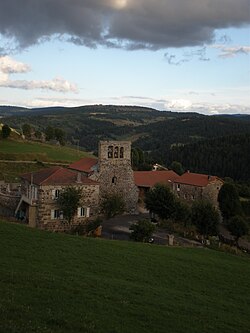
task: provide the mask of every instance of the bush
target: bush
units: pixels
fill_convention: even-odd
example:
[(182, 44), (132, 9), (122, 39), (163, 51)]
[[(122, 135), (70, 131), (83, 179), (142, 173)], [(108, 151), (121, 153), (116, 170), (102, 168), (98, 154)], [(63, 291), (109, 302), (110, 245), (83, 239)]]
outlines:
[(149, 211), (154, 213), (158, 215), (161, 219), (167, 219), (172, 218), (176, 211), (177, 203), (176, 205), (177, 200), (172, 192), (169, 187), (163, 184), (156, 184), (155, 186), (148, 191), (146, 195), (145, 202), (146, 207)]
[(236, 243), (238, 246), (238, 242), (239, 238), (247, 234), (248, 232), (248, 226), (245, 219), (241, 216), (234, 216), (228, 221), (227, 225), (228, 229), (235, 238)]
[(155, 229), (155, 226), (148, 220), (141, 220), (136, 223), (132, 224), (129, 229), (129, 230), (133, 230), (132, 231), (130, 235), (130, 238), (135, 241), (140, 242), (148, 242), (153, 233)]
[(103, 214), (104, 214), (106, 218), (111, 218), (115, 216), (116, 215), (121, 214), (124, 212), (125, 208), (125, 203), (123, 199), (120, 195), (116, 194), (107, 194), (106, 197), (105, 195), (101, 204), (101, 210)]
[(202, 201), (198, 202), (195, 202), (192, 207), (191, 219), (193, 224), (195, 225), (199, 233), (205, 236), (205, 237), (210, 236), (217, 235), (218, 233), (218, 229), (219, 219), (220, 221), (219, 213), (215, 208), (210, 202)]
[(89, 222), (86, 226), (86, 232), (89, 233), (94, 231), (101, 225), (102, 221), (103, 220), (99, 217), (98, 217), (94, 220)]

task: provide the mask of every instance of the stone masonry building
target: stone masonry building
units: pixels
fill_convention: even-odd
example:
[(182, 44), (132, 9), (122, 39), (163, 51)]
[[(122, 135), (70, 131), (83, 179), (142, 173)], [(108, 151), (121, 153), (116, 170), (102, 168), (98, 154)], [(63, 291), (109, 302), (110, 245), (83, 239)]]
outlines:
[(67, 229), (67, 224), (64, 218), (63, 213), (57, 203), (60, 192), (67, 188), (68, 186), (72, 186), (82, 190), (82, 197), (80, 205), (77, 210), (77, 212), (72, 221), (72, 225), (77, 225), (85, 223), (88, 220), (97, 215), (99, 207), (99, 185), (97, 182), (90, 179), (80, 173), (61, 167), (50, 167), (52, 168), (43, 169), (37, 172), (24, 174), (22, 177), (21, 190), (21, 197), (16, 209), (16, 215), (18, 218), (23, 220), (31, 226), (54, 231), (61, 231)]

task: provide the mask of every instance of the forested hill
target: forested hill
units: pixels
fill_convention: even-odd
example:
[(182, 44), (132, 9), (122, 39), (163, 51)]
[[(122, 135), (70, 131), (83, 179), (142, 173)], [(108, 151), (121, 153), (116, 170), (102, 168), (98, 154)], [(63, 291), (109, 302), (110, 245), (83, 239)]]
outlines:
[(181, 146), (174, 146), (166, 152), (166, 164), (169, 165), (174, 160), (181, 162), (185, 168), (193, 171), (216, 175), (223, 177), (225, 176), (229, 176), (236, 180), (245, 181), (250, 181), (250, 134), (240, 134), (242, 135), (227, 136), (215, 139), (198, 141), (198, 142)]
[[(191, 170), (200, 172), (204, 171), (222, 176), (228, 176), (239, 179), (250, 179), (246, 172), (241, 170), (242, 166), (246, 167), (250, 164), (247, 160), (247, 152), (249, 141), (245, 141), (239, 134), (250, 134), (250, 115), (239, 115), (207, 116), (196, 113), (181, 113), (166, 111), (158, 111), (154, 109), (135, 106), (94, 105), (72, 108), (65, 108), (59, 107), (35, 109), (22, 109), (7, 107), (0, 109), (1, 122), (18, 129), (24, 124), (29, 124), (36, 130), (43, 132), (50, 126), (64, 130), (66, 134), (66, 140), (71, 143), (76, 143), (89, 151), (97, 151), (99, 140), (107, 139), (124, 140), (131, 140), (134, 147), (140, 148), (147, 153), (149, 161), (169, 165), (174, 160), (182, 162), (185, 167)], [(235, 164), (233, 168), (227, 169), (233, 163)], [(237, 145), (238, 140), (244, 140)], [(214, 163), (206, 161), (212, 159)]]

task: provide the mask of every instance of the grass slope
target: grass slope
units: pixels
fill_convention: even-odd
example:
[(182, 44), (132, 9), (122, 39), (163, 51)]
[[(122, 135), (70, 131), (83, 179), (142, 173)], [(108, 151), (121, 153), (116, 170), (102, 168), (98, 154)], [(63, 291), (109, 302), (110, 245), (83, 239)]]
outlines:
[[(20, 161), (32, 161), (36, 160), (40, 162), (44, 162), (47, 167), (46, 162), (61, 162), (67, 164), (86, 156), (90, 156), (91, 155), (68, 147), (62, 146), (55, 146), (47, 144), (33, 142), (9, 140), (0, 140), (0, 160)], [(34, 164), (22, 163), (24, 164), (16, 163), (8, 163), (0, 162), (0, 180), (4, 179), (6, 181), (18, 181), (20, 175), (26, 172), (34, 172), (42, 168), (44, 166), (40, 163)]]
[(249, 311), (250, 297), (249, 277), (250, 273), (249, 259), (204, 249), (194, 249), (172, 248), (124, 242), (99, 240), (51, 233), (30, 229), (24, 226), (0, 222), (0, 239), (1, 245), (0, 268), (0, 333), (18, 333), (37, 332), (41, 333), (88, 332), (130, 332), (167, 332), (204, 333), (208, 332), (247, 333), (250, 328), (250, 315)]
[(28, 142), (9, 140), (0, 140), (0, 159), (17, 160), (37, 160), (45, 162), (72, 162), (78, 159), (87, 155), (86, 153), (73, 149), (63, 146), (55, 146), (47, 144), (32, 142)]

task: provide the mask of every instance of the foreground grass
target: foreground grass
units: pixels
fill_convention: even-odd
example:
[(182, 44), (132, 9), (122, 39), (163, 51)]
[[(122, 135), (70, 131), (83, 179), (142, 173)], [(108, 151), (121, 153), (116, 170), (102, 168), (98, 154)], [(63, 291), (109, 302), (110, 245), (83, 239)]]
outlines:
[(28, 142), (9, 140), (0, 140), (0, 159), (5, 160), (38, 160), (44, 162), (72, 162), (78, 159), (87, 155), (86, 153), (70, 148), (63, 146), (56, 146), (52, 145), (33, 142)]
[(71, 332), (148, 332), (153, 333), (168, 332), (203, 333), (207, 332), (248, 333), (250, 328), (250, 287), (249, 282), (250, 270), (249, 259), (204, 249), (172, 248), (124, 242), (99, 240), (38, 231), (24, 226), (0, 222), (1, 255), (0, 260), (0, 333), (54, 332), (58, 333)]

